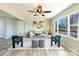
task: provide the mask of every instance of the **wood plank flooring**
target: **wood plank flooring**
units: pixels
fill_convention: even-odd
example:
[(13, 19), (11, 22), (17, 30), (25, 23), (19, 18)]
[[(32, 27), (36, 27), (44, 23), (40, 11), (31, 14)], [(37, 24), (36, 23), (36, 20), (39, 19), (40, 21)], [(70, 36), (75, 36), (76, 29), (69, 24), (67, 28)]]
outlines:
[[(33, 48), (33, 49), (22, 49), (20, 50), (19, 48), (18, 50), (4, 50), (9, 48), (11, 44), (11, 40), (7, 40), (7, 41), (6, 40), (0, 40), (0, 56), (75, 56), (75, 54), (67, 49), (65, 47), (64, 49), (54, 49), (52, 47), (48, 49), (41, 49), (40, 47), (39, 49), (36, 48), (36, 49)], [(46, 45), (48, 48), (50, 44), (49, 43), (47, 40), (46, 44), (48, 44)], [(25, 45), (29, 44), (29, 42), (26, 44)], [(25, 42), (26, 43), (26, 42)], [(49, 45), (48, 45), (49, 44)], [(30, 45), (29, 46), (30, 46)], [(48, 45), (48, 46), (47, 45)]]
[(36, 49), (32, 48), (34, 49), (29, 49), (17, 50), (1, 50), (0, 52), (0, 56), (75, 56), (75, 54), (72, 54), (71, 51), (70, 51), (66, 49)]

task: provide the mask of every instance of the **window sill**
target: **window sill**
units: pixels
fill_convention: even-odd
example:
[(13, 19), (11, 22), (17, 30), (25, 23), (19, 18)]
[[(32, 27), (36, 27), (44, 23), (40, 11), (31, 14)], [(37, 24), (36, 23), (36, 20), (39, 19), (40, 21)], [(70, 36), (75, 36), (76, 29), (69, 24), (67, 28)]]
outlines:
[(63, 37), (67, 37), (66, 38), (74, 40), (79, 41), (79, 38), (77, 38), (69, 36), (62, 34), (57, 34), (60, 35)]

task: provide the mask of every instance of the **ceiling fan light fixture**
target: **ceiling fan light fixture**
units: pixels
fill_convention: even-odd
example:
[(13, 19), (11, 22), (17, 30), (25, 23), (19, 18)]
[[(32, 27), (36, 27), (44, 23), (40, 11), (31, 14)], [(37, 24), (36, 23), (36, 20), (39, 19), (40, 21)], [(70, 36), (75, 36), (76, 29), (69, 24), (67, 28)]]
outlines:
[(51, 11), (44, 11), (42, 10), (42, 6), (40, 5), (38, 6), (36, 11), (28, 11), (31, 12), (37, 13), (33, 16), (39, 15), (44, 16), (45, 16), (44, 13), (51, 13)]

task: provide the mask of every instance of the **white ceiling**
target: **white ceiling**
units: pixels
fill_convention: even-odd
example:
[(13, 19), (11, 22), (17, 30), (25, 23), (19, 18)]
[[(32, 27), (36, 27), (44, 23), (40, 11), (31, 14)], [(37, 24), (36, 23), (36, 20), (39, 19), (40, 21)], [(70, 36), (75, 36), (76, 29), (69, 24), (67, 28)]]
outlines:
[[(8, 4), (3, 3), (5, 4), (0, 4), (1, 9), (7, 12), (8, 13), (10, 13), (12, 15), (24, 20), (28, 19), (29, 20), (33, 19), (37, 20), (42, 19), (42, 20), (51, 18), (52, 17), (53, 17), (65, 9), (71, 5), (73, 4), (71, 3), (6, 3)], [(36, 10), (36, 9), (38, 5), (42, 5), (43, 6), (43, 10), (47, 11), (45, 10), (50, 10), (53, 12), (45, 14), (45, 17), (39, 16), (32, 16), (35, 14), (33, 13), (28, 12), (28, 10)], [(6, 8), (3, 8), (4, 7)], [(9, 9), (10, 9), (10, 10), (9, 11)]]

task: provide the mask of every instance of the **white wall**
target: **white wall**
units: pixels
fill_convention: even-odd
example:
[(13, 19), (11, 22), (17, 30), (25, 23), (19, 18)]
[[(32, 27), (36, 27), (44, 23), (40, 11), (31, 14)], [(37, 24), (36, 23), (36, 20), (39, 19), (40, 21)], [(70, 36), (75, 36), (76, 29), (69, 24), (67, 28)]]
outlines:
[(3, 29), (5, 29), (4, 25), (5, 27), (4, 21), (5, 21), (3, 17), (0, 17), (0, 38), (3, 38), (5, 33), (4, 34), (5, 30)]
[[(55, 20), (57, 20), (63, 17), (71, 14), (77, 12), (79, 12), (79, 4), (75, 4), (70, 7), (66, 9), (62, 12), (53, 18), (50, 19), (51, 25), (50, 24), (52, 33), (54, 36), (56, 34), (55, 31)], [(66, 35), (62, 35), (61, 43), (66, 47), (74, 51), (79, 54), (79, 34), (77, 38), (74, 38)], [(78, 26), (78, 35), (79, 33), (79, 24)]]
[(25, 24), (25, 33), (27, 33), (29, 31), (33, 30), (33, 21), (31, 20), (26, 19)]
[[(24, 35), (24, 34), (27, 34), (28, 31), (30, 31), (34, 29), (34, 27), (33, 27), (33, 21), (35, 21), (35, 20), (31, 20), (31, 19), (30, 20), (27, 20), (25, 22), (18, 19), (10, 15), (10, 16), (6, 14), (6, 15), (0, 16), (0, 38), (8, 38), (11, 37), (12, 35), (15, 35), (18, 34), (18, 35)], [(48, 21), (47, 20), (43, 20), (43, 21), (45, 21), (45, 27), (44, 28), (48, 27)], [(42, 21), (42, 20), (41, 20)]]
[(13, 34), (13, 22), (12, 18), (8, 17), (6, 17), (6, 37), (11, 37)]
[(49, 28), (49, 25), (48, 20), (40, 19), (26, 19), (25, 24), (25, 33), (27, 33), (29, 31), (34, 30), (33, 23), (33, 21), (44, 21), (44, 27), (45, 31), (48, 26)]
[(15, 18), (16, 17), (11, 17), (7, 16), (5, 17), (4, 15), (5, 19), (5, 23), (6, 21), (5, 28), (6, 26), (5, 30), (6, 32), (5, 37), (7, 38), (13, 36), (11, 35), (16, 35), (18, 33), (16, 32), (20, 30), (21, 29), (18, 30), (17, 26), (18, 27), (17, 23), (19, 23), (16, 21), (21, 21)]
[(14, 18), (13, 19), (13, 34), (16, 35), (17, 33), (17, 25), (16, 27), (18, 19)]
[(25, 27), (25, 23), (24, 22), (19, 20), (18, 22), (17, 20), (17, 34), (20, 35), (24, 34), (25, 30), (24, 25)]
[(0, 15), (0, 38), (9, 38), (13, 35), (15, 35), (19, 33), (20, 34), (24, 34), (25, 31), (24, 26), (24, 22), (10, 15), (2, 15), (4, 14)]

